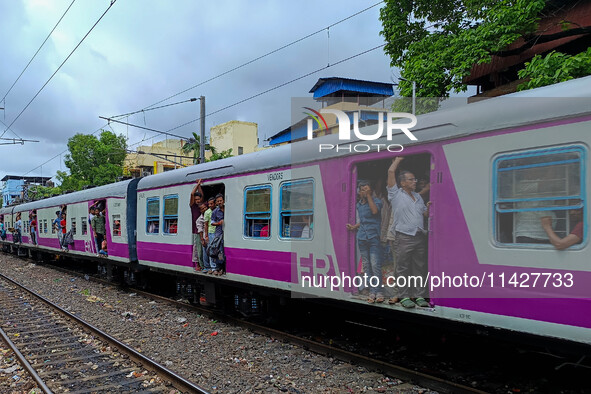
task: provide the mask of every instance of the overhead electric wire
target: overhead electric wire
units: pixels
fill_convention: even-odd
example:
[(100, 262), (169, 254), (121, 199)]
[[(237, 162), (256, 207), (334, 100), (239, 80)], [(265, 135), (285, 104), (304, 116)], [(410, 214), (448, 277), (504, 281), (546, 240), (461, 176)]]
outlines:
[[(365, 12), (385, 2), (383, 0), (366, 8), (316, 31), (291, 42), (222, 73), (201, 82), (189, 88), (177, 93), (137, 111), (127, 114), (115, 116), (118, 117), (142, 112), (152, 107), (193, 89), (230, 73), (246, 66), (275, 53), (322, 32), (345, 21)], [(319, 72), (332, 66), (340, 64), (386, 45), (387, 44), (383, 44), (352, 56), (321, 68), (257, 94), (244, 99), (208, 114), (206, 116), (213, 115), (262, 95)], [(143, 139), (127, 146), (129, 147), (140, 144), (145, 141), (153, 138), (160, 134), (164, 134), (202, 119), (199, 118), (175, 127), (164, 132), (129, 123), (119, 122), (130, 126), (155, 132), (156, 134), (148, 137), (144, 137)], [(28, 171), (25, 175), (44, 165), (67, 152), (67, 149), (40, 165)], [(92, 133), (93, 135), (109, 124), (107, 122), (104, 126)], [(117, 0), (112, 0), (111, 7), (113, 4)], [(187, 137), (179, 137), (178, 138), (186, 139)], [(116, 121), (111, 118), (110, 121)]]
[[(52, 157), (41, 164), (30, 170), (22, 175), (20, 176), (24, 176), (39, 168), (55, 159), (56, 158), (68, 152), (68, 149), (66, 149)], [(101, 127), (90, 134), (93, 135), (102, 130), (105, 127), (109, 125), (107, 124), (106, 124)]]
[[(133, 113), (138, 113), (143, 111), (193, 89), (230, 73), (246, 66), (300, 42), (324, 31), (343, 22), (367, 11), (384, 2), (383, 0), (370, 6), (351, 15), (314, 32), (295, 40), (278, 48), (253, 59), (213, 77), (203, 81), (191, 87), (166, 98), (148, 106), (142, 109)], [(55, 156), (48, 161), (39, 166), (36, 167), (25, 174), (25, 175), (40, 167), (50, 161), (58, 157), (68, 150), (64, 150), (63, 152)], [(130, 145), (130, 146), (134, 146), (154, 137), (156, 135), (146, 138), (145, 138), (140, 141)], [(185, 124), (168, 131), (184, 126)], [(154, 130), (155, 132), (160, 133), (160, 131)], [(192, 121), (186, 124), (194, 123)], [(98, 130), (93, 133), (94, 135)]]
[[(22, 140), (22, 137), (21, 137), (17, 134), (12, 129), (8, 128), (11, 132), (13, 134), (17, 137)], [(2, 125), (9, 127), (1, 120), (0, 119), (0, 123), (4, 124)]]
[[(280, 88), (302, 79), (319, 72), (347, 61), (385, 46), (387, 44), (382, 44), (349, 57), (341, 60), (300, 76), (291, 80), (278, 85), (274, 87), (246, 98), (207, 114), (205, 115), (208, 116), (213, 115), (240, 104)], [(157, 133), (182, 139), (186, 139), (187, 137), (177, 135), (169, 132), (195, 122), (201, 119), (201, 117), (179, 125), (166, 131), (162, 131), (134, 124), (100, 116), (99, 118), (109, 121)]]
[(62, 20), (76, 0), (72, 0), (72, 1), (60, 18), (48, 35), (37, 50), (33, 56), (29, 61), (25, 67), (1, 100), (0, 101), (4, 101), (12, 89), (16, 84), (27, 69), (32, 62), (36, 56), (53, 33)]
[[(207, 114), (205, 116), (210, 116), (218, 113), (255, 98), (280, 88), (329, 68), (350, 60), (380, 48), (384, 47), (386, 45), (385, 43), (372, 48), (336, 62), (320, 68), (278, 85), (274, 87), (258, 93), (238, 101), (234, 103)], [(177, 126), (166, 131), (166, 133), (177, 129), (200, 120), (201, 117), (195, 119)]]
[(0, 136), (3, 137), (6, 132), (20, 117), (51, 80), (77, 49), (102, 19), (115, 3), (118, 0), (111, 0), (109, 7), (105, 11), (85, 35), (82, 39), (70, 53), (45, 83), (33, 97), (23, 109), (4, 131)]
[(144, 109), (124, 114), (118, 115), (113, 116), (107, 119), (111, 119), (123, 117), (143, 112), (155, 110), (168, 107), (171, 106), (188, 102), (193, 102), (199, 100), (196, 98), (192, 98), (190, 99), (173, 103), (157, 107), (146, 109)]
[(212, 77), (184, 90), (166, 98), (144, 108), (147, 109), (166, 101), (179, 95), (189, 91), (237, 70), (275, 53), (280, 51), (304, 40), (327, 30), (328, 29), (369, 10), (384, 2), (385, 1), (380, 1), (358, 12), (331, 24), (325, 27), (291, 42), (246, 62), (231, 69)]
[(186, 137), (154, 129), (143, 126), (133, 124), (125, 122), (124, 122), (110, 118), (99, 116), (100, 119), (106, 120), (109, 122), (113, 122), (125, 125), (131, 126), (133, 127), (155, 132), (166, 135), (182, 139), (186, 139)]

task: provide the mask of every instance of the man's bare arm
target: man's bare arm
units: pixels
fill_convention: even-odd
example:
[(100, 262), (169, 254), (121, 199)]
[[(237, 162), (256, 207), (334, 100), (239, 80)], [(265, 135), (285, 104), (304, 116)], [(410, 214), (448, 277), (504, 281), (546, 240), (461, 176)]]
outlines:
[(571, 246), (581, 242), (581, 240), (578, 236), (573, 234), (568, 234), (565, 238), (560, 238), (554, 231), (552, 227), (552, 217), (546, 216), (541, 218), (542, 226), (548, 236), (551, 244), (558, 250), (562, 250), (566, 249)]
[(396, 186), (396, 171), (400, 163), (404, 158), (402, 157), (395, 157), (397, 158), (393, 159), (392, 163), (388, 170), (387, 186), (391, 188), (392, 187)]
[(194, 187), (191, 192), (190, 199), (190, 206), (193, 206), (194, 204), (194, 196), (196, 192), (199, 192), (204, 198), (202, 189), (201, 187), (202, 179), (198, 179), (195, 186)]

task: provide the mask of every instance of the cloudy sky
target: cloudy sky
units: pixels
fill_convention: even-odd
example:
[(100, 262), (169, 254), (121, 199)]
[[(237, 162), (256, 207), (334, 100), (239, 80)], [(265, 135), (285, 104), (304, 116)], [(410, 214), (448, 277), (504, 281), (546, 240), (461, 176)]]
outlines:
[[(376, 4), (377, 0), (303, 0), (295, 1), (265, 0), (254, 1), (142, 0), (117, 0), (94, 29), (26, 110), (16, 118), (110, 5), (110, 0), (74, 0), (70, 9), (28, 68), (0, 105), (1, 132), (13, 124), (3, 137), (37, 140), (41, 142), (21, 145), (0, 145), (1, 158), (0, 175), (34, 175), (53, 176), (57, 170), (64, 169), (63, 156), (50, 160), (66, 150), (67, 139), (77, 133), (90, 134), (103, 127), (126, 136), (131, 149), (164, 139), (155, 133), (115, 124), (108, 125), (98, 116), (113, 116), (143, 109), (251, 60), (324, 28)], [(202, 95), (206, 97), (206, 113), (210, 113), (346, 58), (383, 44), (379, 19), (380, 4), (360, 14), (300, 42), (212, 81), (203, 84), (157, 105), (173, 103)], [(305, 97), (318, 78), (333, 76), (388, 82), (397, 78), (381, 48), (351, 60), (329, 68), (239, 105), (207, 117), (206, 128), (232, 120), (258, 122), (260, 141), (290, 125), (290, 103), (292, 97)], [(0, 99), (4, 96), (73, 0), (0, 0)], [(126, 121), (158, 130), (166, 131), (199, 118), (199, 101), (130, 116)], [(200, 129), (197, 121), (170, 132), (187, 137)]]

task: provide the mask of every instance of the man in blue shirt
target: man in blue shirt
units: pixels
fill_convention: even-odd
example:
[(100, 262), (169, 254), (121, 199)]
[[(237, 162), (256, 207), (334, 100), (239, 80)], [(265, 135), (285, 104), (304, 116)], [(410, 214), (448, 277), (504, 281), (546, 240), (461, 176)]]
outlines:
[[(428, 272), (426, 253), (426, 232), (423, 217), (428, 217), (428, 209), (430, 202), (425, 206), (423, 199), (416, 191), (417, 180), (410, 171), (401, 171), (398, 177), (398, 185), (396, 178), (396, 171), (403, 158), (399, 156), (393, 160), (388, 170), (388, 179), (387, 183), (388, 197), (392, 207), (393, 217), (392, 231), (395, 231), (396, 278), (405, 277), (407, 285), (398, 288), (401, 306), (407, 308), (415, 307), (415, 303), (421, 307), (428, 307), (429, 303), (424, 299), (428, 296), (426, 292), (427, 286), (420, 286), (416, 278), (419, 277), (425, 280)], [(414, 301), (409, 297), (415, 297)]]
[(381, 200), (374, 195), (370, 186), (367, 182), (363, 181), (359, 185), (359, 200), (356, 205), (359, 221), (356, 225), (347, 224), (347, 229), (351, 231), (357, 231), (356, 237), (362, 261), (363, 270), (370, 284), (370, 295), (368, 301), (370, 303), (385, 301), (382, 292), (382, 273), (380, 255), (380, 236), (381, 216), (380, 212), (383, 204)]
[(58, 239), (60, 247), (61, 249), (62, 243), (62, 239), (61, 222), (60, 224), (61, 218), (61, 210), (55, 212), (56, 216), (52, 223), (53, 229), (55, 229), (57, 232)]
[[(224, 267), (225, 257), (223, 251), (223, 236), (224, 214), (225, 209), (224, 200), (224, 196), (221, 194), (216, 195), (216, 196), (215, 202), (217, 206), (215, 210), (211, 213), (211, 225), (215, 227), (215, 238), (221, 237), (222, 239), (220, 246), (220, 251), (217, 256), (210, 259), (210, 264), (214, 270), (213, 275), (222, 275), (224, 271)], [(224, 256), (220, 260), (219, 256)], [(211, 239), (210, 242), (214, 242)]]

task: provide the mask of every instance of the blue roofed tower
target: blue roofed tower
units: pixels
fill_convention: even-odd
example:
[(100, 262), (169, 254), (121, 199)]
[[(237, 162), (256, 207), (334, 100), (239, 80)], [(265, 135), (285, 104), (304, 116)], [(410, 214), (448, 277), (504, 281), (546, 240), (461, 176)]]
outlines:
[[(394, 84), (337, 77), (319, 78), (310, 91), (320, 108), (338, 109), (347, 113), (352, 121), (354, 112), (359, 113), (360, 125), (364, 126), (377, 123), (378, 112), (383, 112), (387, 105), (385, 100), (394, 95), (393, 88)], [(307, 135), (307, 117), (277, 133), (269, 138), (269, 145), (280, 145), (304, 139)], [(323, 115), (327, 123), (328, 128), (317, 128), (313, 133), (318, 136), (334, 133), (339, 129), (335, 116), (330, 114)]]

